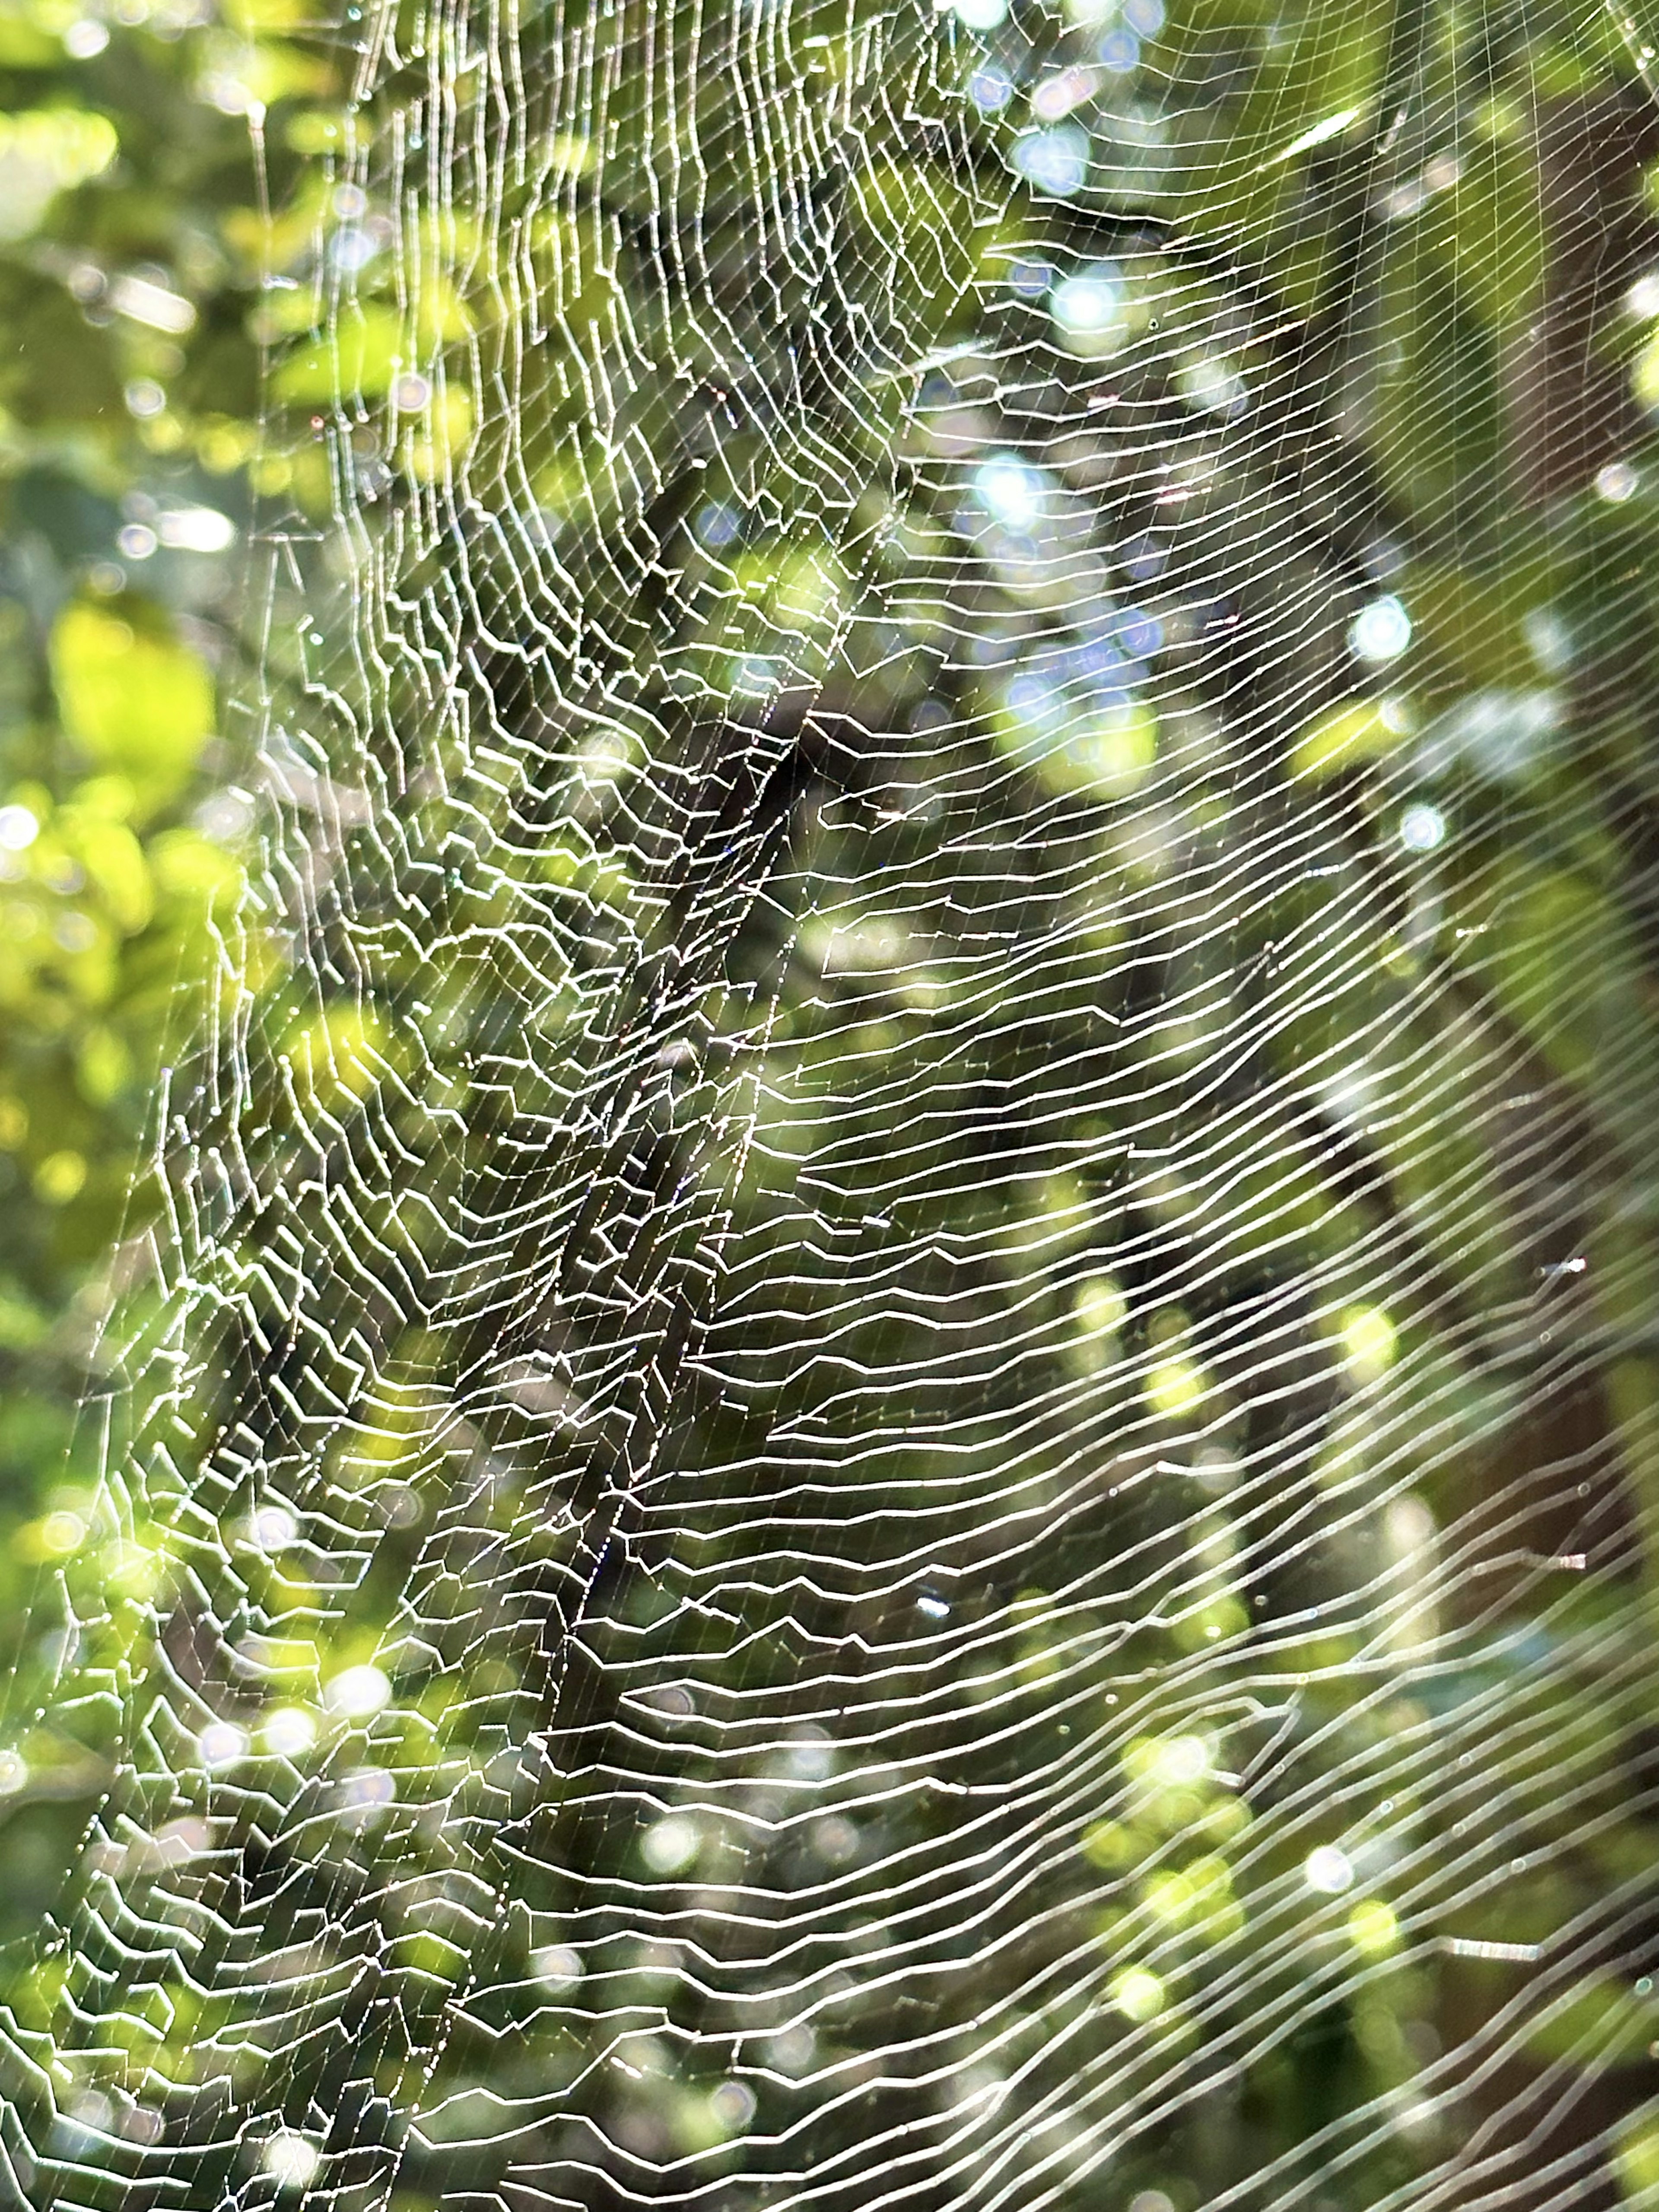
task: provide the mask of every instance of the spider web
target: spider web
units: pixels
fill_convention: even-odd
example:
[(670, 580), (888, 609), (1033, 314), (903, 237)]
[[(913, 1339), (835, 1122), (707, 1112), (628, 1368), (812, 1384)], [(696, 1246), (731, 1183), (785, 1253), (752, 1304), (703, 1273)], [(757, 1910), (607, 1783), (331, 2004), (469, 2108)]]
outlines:
[(308, 497), (270, 519), (259, 610), (261, 845), (245, 918), (156, 1109), (157, 1229), (125, 1255), (94, 1565), (69, 1583), (57, 1722), (106, 1761), (110, 1786), (5, 2027), (7, 2187), (33, 2204), (963, 2209), (1606, 2204), (1650, 2187), (1651, 1665), (1641, 1537), (1652, 1496), (1650, 1000), (1644, 1000), (1641, 428), (1612, 346), (1647, 243), (1636, 195), (1650, 131), (1639, 36), (1609, 16), (1382, 7), (1021, 9), (722, 4), (349, 13), (361, 81), (272, 373), (270, 423)]

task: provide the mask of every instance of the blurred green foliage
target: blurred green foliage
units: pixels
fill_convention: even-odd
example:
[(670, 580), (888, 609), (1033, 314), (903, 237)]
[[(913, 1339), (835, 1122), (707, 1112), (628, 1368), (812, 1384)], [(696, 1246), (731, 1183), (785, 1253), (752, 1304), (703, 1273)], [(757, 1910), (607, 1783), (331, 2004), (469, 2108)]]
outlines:
[[(40, 1568), (68, 1543), (94, 1474), (89, 1432), (72, 1444), (75, 1404), (96, 1370), (95, 1325), (118, 1239), (143, 1232), (159, 1193), (134, 1172), (156, 1109), (164, 1036), (174, 1009), (188, 1028), (213, 981), (216, 928), (237, 904), (250, 804), (236, 787), (237, 735), (225, 718), (241, 668), (238, 610), (258, 465), (261, 279), (270, 245), (261, 190), (291, 198), (299, 152), (338, 127), (326, 102), (337, 73), (325, 55), (298, 53), (280, 10), (129, 0), (110, 8), (24, 0), (0, 10), (0, 1609), (13, 1622)], [(283, 100), (286, 135), (264, 147), (262, 104)]]
[[(184, 1588), (194, 1538), (99, 1527), (89, 1543), (90, 1428), (71, 1446), (72, 1406), (94, 1377), (101, 1285), (168, 1194), (136, 1167), (167, 1101), (164, 1035), (210, 1010), (254, 811), (226, 702), (301, 681), (358, 619), (346, 571), (297, 626), (244, 660), (235, 581), (261, 498), (383, 549), (471, 457), (480, 477), (506, 445), (567, 568), (572, 598), (641, 647), (628, 666), (637, 712), (600, 728), (578, 760), (571, 823), (514, 823), (531, 888), (495, 878), (465, 836), (501, 790), (459, 780), (454, 852), (424, 759), (404, 879), (386, 844), (349, 860), (365, 937), (318, 924), (323, 948), (306, 975), (237, 970), (255, 987), (252, 1079), (272, 1213), (290, 1186), (301, 1230), (313, 1158), (370, 1164), (389, 1128), (410, 1184), (507, 1186), (524, 1140), (500, 1098), (468, 1089), (501, 1033), (523, 1018), (495, 963), (514, 928), (580, 909), (583, 933), (538, 1018), (601, 1001), (611, 970), (660, 953), (670, 924), (620, 793), (666, 730), (666, 764), (689, 783), (698, 767), (678, 711), (806, 672), (827, 713), (903, 736), (902, 802), (861, 827), (823, 803), (832, 780), (791, 793), (783, 833), (842, 895), (798, 917), (799, 954), (754, 925), (709, 990), (709, 1033), (742, 1050), (755, 979), (784, 972), (734, 1213), (763, 1252), (786, 1217), (797, 1163), (814, 1142), (845, 1151), (851, 1237), (876, 1201), (889, 1127), (860, 1115), (853, 1062), (912, 1070), (916, 1096), (944, 1095), (929, 1018), (951, 1007), (949, 942), (915, 957), (869, 883), (887, 867), (944, 880), (926, 809), (995, 821), (1005, 775), (1054, 830), (1021, 895), (1093, 962), (1053, 983), (1053, 1033), (1080, 1056), (1170, 854), (1241, 836), (1234, 678), (1251, 647), (1207, 644), (1196, 607), (1255, 641), (1253, 742), (1277, 747), (1285, 833), (1317, 841), (1349, 902), (1351, 969), (1319, 984), (1320, 872), (1285, 897), (1224, 976), (1211, 917), (1174, 948), (1155, 938), (1192, 1010), (1157, 1054), (1196, 1064), (1228, 996), (1302, 963), (1276, 1066), (1306, 1065), (1363, 1031), (1382, 1095), (1406, 1097), (1376, 1127), (1340, 1097), (1312, 1135), (1241, 1116), (1197, 1290), (1139, 1297), (1100, 1268), (1042, 1273), (1114, 1199), (1079, 1131), (1076, 1171), (951, 1193), (940, 1220), (994, 1253), (972, 1328), (1006, 1328), (1023, 1300), (1051, 1299), (1064, 1385), (1114, 1377), (1118, 1418), (1180, 1455), (1207, 1491), (1131, 1534), (1166, 1550), (1174, 1595), (1124, 1654), (1054, 1598), (1083, 1570), (1057, 1536), (1044, 1580), (981, 1603), (982, 1667), (962, 1692), (1066, 1757), (1055, 1680), (1080, 1714), (1119, 1702), (1109, 1684), (1242, 1646), (1257, 1620), (1279, 1627), (1281, 1663), (1306, 1697), (1304, 1778), (1346, 1764), (1382, 1844), (1349, 1859), (1316, 1790), (1259, 1827), (1234, 1768), (1175, 1701), (1110, 1759), (1054, 1884), (1121, 1966), (1089, 2033), (1151, 2077), (1198, 2046), (1218, 1961), (1255, 1953), (1283, 1964), (1261, 2001), (1276, 2040), (1247, 2069), (1234, 2129), (1135, 2178), (1218, 2188), (1395, 2096), (1395, 2135), (1354, 2194), (1402, 2185), (1436, 2142), (1409, 2085), (1508, 1998), (1493, 1932), (1533, 1945), (1620, 1883), (1640, 1885), (1654, 1856), (1649, 1830), (1611, 1814), (1570, 1839), (1554, 1825), (1562, 1774), (1613, 1791), (1640, 1721), (1639, 1696), (1606, 1694), (1571, 1638), (1623, 1600), (1551, 1598), (1554, 1678), (1493, 1600), (1494, 1650), (1424, 1695), (1353, 1695), (1365, 1620), (1297, 1641), (1332, 1592), (1429, 1570), (1439, 1531), (1481, 1522), (1484, 1481), (1501, 1500), (1538, 1469), (1514, 1436), (1495, 1475), (1465, 1439), (1492, 1431), (1507, 1375), (1475, 1371), (1471, 1313), (1498, 1338), (1534, 1297), (1538, 1169), (1468, 1068), (1502, 1062), (1567, 1126), (1600, 1179), (1570, 1224), (1595, 1327), (1629, 1333), (1651, 1306), (1654, 904), (1643, 810), (1659, 796), (1651, 719), (1620, 671), (1654, 666), (1658, 388), (1640, 238), (1577, 310), (1563, 350), (1594, 421), (1564, 477), (1546, 355), (1515, 372), (1549, 301), (1554, 201), (1539, 117), (1626, 97), (1631, 56), (1610, 29), (1529, 20), (1476, 51), (1458, 11), (1139, 8), (1146, 65), (1174, 88), (1167, 130), (1112, 101), (1092, 46), (1112, 9), (959, 37), (967, 126), (981, 152), (1040, 186), (1080, 162), (1077, 204), (1129, 203), (1133, 235), (1109, 272), (1090, 277), (1065, 192), (1038, 189), (993, 224), (945, 165), (891, 145), (854, 179), (842, 217), (854, 305), (893, 306), (906, 331), (946, 354), (1042, 313), (1060, 404), (1106, 431), (1122, 406), (1177, 457), (1158, 496), (1273, 525), (1233, 571), (1201, 541), (1181, 592), (1149, 559), (1112, 684), (1051, 648), (1077, 594), (1013, 542), (1065, 484), (1015, 453), (994, 453), (964, 492), (947, 382), (905, 432), (879, 516), (892, 526), (857, 576), (762, 441), (715, 435), (664, 526), (684, 587), (671, 614), (627, 601), (610, 526), (623, 495), (595, 459), (589, 351), (625, 354), (629, 326), (696, 359), (697, 331), (668, 327), (626, 108), (605, 156), (572, 137), (541, 149), (564, 199), (526, 227), (520, 273), (552, 331), (537, 381), (509, 383), (512, 321), (494, 304), (477, 227), (428, 190), (416, 215), (369, 191), (361, 147), (388, 114), (348, 114), (346, 56), (279, 5), (221, 15), (44, 6), (0, 16), (0, 1479), (7, 1595), (67, 1562), (100, 1664), (137, 1607)], [(375, 1862), (375, 1820), (450, 1762), (458, 1802), (489, 1808), (495, 1759), (523, 1729), (532, 1638), (480, 1658), (470, 1612), (399, 1642), (416, 1540), (408, 1534), (451, 1474), (444, 1398), (477, 1350), (407, 1315), (376, 1339), (380, 1395), (309, 1462), (272, 1409), (281, 1395), (245, 1342), (199, 1384), (191, 1447), (205, 1463), (248, 1404), (295, 1458), (349, 1497), (378, 1548), (348, 1605), (288, 1508), (228, 1504), (200, 1552), (202, 1619), (258, 1610), (225, 1762), (303, 1760), (322, 1729), (381, 1721), (374, 1765), (319, 1852), (319, 1885)], [(453, 2155), (439, 2130), (428, 2156), (433, 2191), (494, 2185), (503, 2150), (473, 2100), (583, 2082), (571, 2106), (650, 2154), (703, 2156), (747, 2117), (642, 2029), (623, 2086), (590, 2075), (570, 1868), (641, 1885), (758, 1877), (731, 1830), (672, 1811), (577, 1803), (546, 1821), (501, 1942), (509, 2031), (471, 2023), (447, 2045), (433, 2098), (452, 2098)], [(1235, 1504), (1237, 1462), (1196, 1433), (1236, 1417), (1237, 1441), (1270, 1456), (1228, 1305), (1298, 1278), (1336, 1285), (1307, 1324), (1309, 1483), (1342, 1494), (1432, 1404), (1419, 1495), (1381, 1503), (1308, 1565), (1273, 1522), (1284, 1498)], [(1437, 1744), (1473, 1757), (1488, 1706), (1504, 1729), (1504, 1833), (1553, 1865), (1494, 1900), (1442, 1974), (1430, 1944), (1459, 1941), (1459, 1852), (1440, 1816)], [(465, 1447), (489, 1471), (484, 1545), (578, 1577), (576, 1537), (498, 1474), (528, 1463), (540, 1479), (534, 1390), (509, 1391)], [(1607, 1972), (1569, 1986), (1530, 2033), (1540, 2065), (1634, 2073), (1651, 2032), (1649, 1990)], [(1623, 1452), (1621, 1510), (1651, 1517), (1656, 1362), (1638, 1342), (1561, 1454)], [(935, 690), (926, 611), (881, 591), (954, 530), (977, 562), (963, 623), (997, 650)], [(98, 1765), (48, 1732), (28, 1746), (43, 1802), (20, 1807), (10, 1911), (27, 1919)], [(156, 2017), (106, 2086), (190, 2085), (238, 2002), (153, 1990)], [(811, 1842), (777, 1845), (783, 1889), (872, 1851), (913, 1817), (917, 1850), (949, 1815), (873, 1808), (849, 1790)], [(781, 279), (770, 322), (754, 305), (746, 209), (712, 206), (729, 274), (732, 352), (783, 381), (782, 309), (806, 311)], [(1291, 414), (1311, 391), (1367, 495), (1312, 471), (1289, 485), (1272, 437), (1224, 439), (1264, 395)], [(464, 1978), (462, 1940), (384, 1911), (387, 1978), (417, 2023)], [(1413, 1241), (1425, 1313), (1363, 1303), (1340, 1267), (1384, 1218)], [(765, 1345), (685, 1449), (739, 1465), (744, 1395), (803, 1419)], [(389, 761), (437, 724), (404, 663), (362, 724)], [(924, 1401), (927, 1352), (892, 1316), (865, 1321), (853, 1354)], [(663, 1194), (714, 1112), (669, 1085), (649, 1153)], [(1437, 963), (1444, 1079), (1433, 1097), (1408, 1091), (1424, 1013), (1413, 991)], [(363, 1237), (418, 1273), (430, 1224), (363, 1198)], [(10, 1993), (26, 2034), (59, 2032), (65, 1969), (46, 1960)], [(1100, 94), (1086, 158), (1040, 92), (1063, 63)], [(1618, 2105), (1621, 2185), (1656, 2185), (1655, 2137), (1634, 2090)], [(1211, 748), (1179, 818), (1133, 804), (1182, 745)], [(400, 570), (407, 605), (445, 605), (441, 532)], [(617, 1939), (618, 2003), (641, 2021), (662, 1977)], [(851, 1999), (823, 2045), (853, 2063), (886, 2024)], [(1041, 252), (1082, 270), (1038, 305), (1006, 274)], [(1385, 156), (1378, 122), (1413, 41), (1412, 126)], [(639, 399), (646, 450), (672, 451), (678, 386)], [(426, 1832), (384, 1846), (404, 1873), (446, 1874)], [(1172, 1177), (1144, 1212), (1179, 1227), (1199, 1202)], [(367, 764), (325, 731), (313, 787)], [(623, 1644), (653, 1625), (648, 1589), (605, 1626)], [(1603, 212), (1635, 206), (1642, 161), (1614, 163)], [(477, 632), (522, 611), (518, 581), (483, 593)], [(933, 749), (943, 727), (982, 740), (965, 775)], [(1432, 1642), (1435, 1601), (1395, 1624), (1402, 1650)], [(533, 1071), (510, 1114), (558, 1127)], [(1418, 1399), (1402, 1407), (1376, 1387), (1410, 1361)], [(283, 1255), (268, 1221), (248, 1231), (244, 1261)], [(214, 1761), (182, 1741), (181, 1802)], [(1088, 906), (1093, 878), (1130, 890), (1111, 914)], [(520, 420), (503, 424), (490, 392), (529, 390)], [(604, 1056), (573, 1021), (569, 1068)], [(1273, 334), (1282, 309), (1307, 343), (1288, 357)], [(473, 119), (482, 77), (444, 82)], [(375, 916), (398, 901), (398, 927), (364, 950)]]

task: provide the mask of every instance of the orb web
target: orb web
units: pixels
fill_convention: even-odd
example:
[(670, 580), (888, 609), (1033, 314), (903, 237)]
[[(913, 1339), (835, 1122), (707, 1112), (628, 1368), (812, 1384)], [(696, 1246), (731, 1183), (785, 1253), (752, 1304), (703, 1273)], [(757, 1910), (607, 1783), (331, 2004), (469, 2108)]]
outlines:
[(262, 844), (209, 1002), (187, 1008), (155, 1120), (159, 1214), (112, 1310), (107, 1472), (91, 1547), (67, 1572), (57, 1725), (97, 1752), (108, 1787), (5, 2018), (5, 2186), (29, 2204), (838, 2208), (848, 2212), (1611, 2203), (1654, 2185), (1647, 1534), (1653, 1464), (1648, 652), (1639, 332), (1652, 124), (1639, 32), (1591, 9), (1207, 5), (635, 4), (349, 11), (360, 81), (283, 295), (268, 434), (292, 459), (254, 577)]

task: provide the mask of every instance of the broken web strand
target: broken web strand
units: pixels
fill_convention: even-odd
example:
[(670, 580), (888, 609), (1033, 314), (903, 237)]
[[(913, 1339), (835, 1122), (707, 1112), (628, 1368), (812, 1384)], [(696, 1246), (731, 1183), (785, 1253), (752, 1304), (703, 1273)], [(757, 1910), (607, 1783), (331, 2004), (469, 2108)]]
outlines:
[[(1431, 369), (1445, 278), (1443, 134), (1503, 150), (1431, 33), (1319, 13), (1243, 58), (1204, 21), (988, 26), (894, 12), (833, 24), (748, 13), (485, 24), (376, 28), (378, 65), (430, 75), (343, 185), (390, 212), (381, 269), (327, 248), (318, 331), (275, 368), (278, 402), (323, 413), (295, 458), (331, 551), (281, 535), (268, 754), (278, 826), (262, 895), (292, 947), (184, 1114), (156, 1368), (173, 1368), (130, 1459), (178, 1566), (135, 1650), (122, 1782), (92, 1851), (64, 2006), (19, 2019), (40, 2186), (436, 2200), (1017, 2203), (1574, 2191), (1630, 2166), (1642, 1879), (1627, 1743), (1648, 1684), (1622, 1589), (1648, 1401), (1626, 1361), (1615, 1408), (1595, 1377), (1647, 1309), (1639, 1214), (1638, 951), (1572, 841), (1613, 836), (1532, 681), (1465, 695), (1540, 573), (1495, 565), (1452, 608), (1416, 705), (1435, 560), (1480, 569), (1496, 493)], [(1280, 204), (1329, 160), (1362, 220), (1348, 264)], [(1632, 503), (1578, 487), (1563, 564), (1577, 546)], [(1145, 105), (1102, 128), (1132, 33)], [(1595, 25), (1554, 40), (1612, 70)], [(1390, 141), (1378, 74), (1407, 96)]]

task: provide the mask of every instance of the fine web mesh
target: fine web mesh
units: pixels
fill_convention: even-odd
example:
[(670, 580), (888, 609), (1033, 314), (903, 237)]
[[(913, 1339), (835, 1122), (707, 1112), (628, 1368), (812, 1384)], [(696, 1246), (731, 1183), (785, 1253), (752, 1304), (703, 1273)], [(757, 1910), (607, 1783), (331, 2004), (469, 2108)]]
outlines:
[(1645, 569), (1640, 439), (1620, 334), (1647, 246), (1640, 168), (1654, 154), (1640, 27), (1592, 9), (1136, 0), (1105, 8), (635, 4), (349, 11), (361, 78), (309, 247), (276, 274), (270, 422), (309, 498), (270, 517), (256, 584), (264, 836), (246, 914), (157, 1109), (161, 1217), (116, 1310), (100, 1570), (71, 1584), (56, 1725), (97, 1747), (112, 1778), (5, 2032), (5, 2188), (29, 2204), (980, 2212), (1610, 2204), (1652, 2187), (1652, 1662), (1643, 1545), (1654, 1486)]

